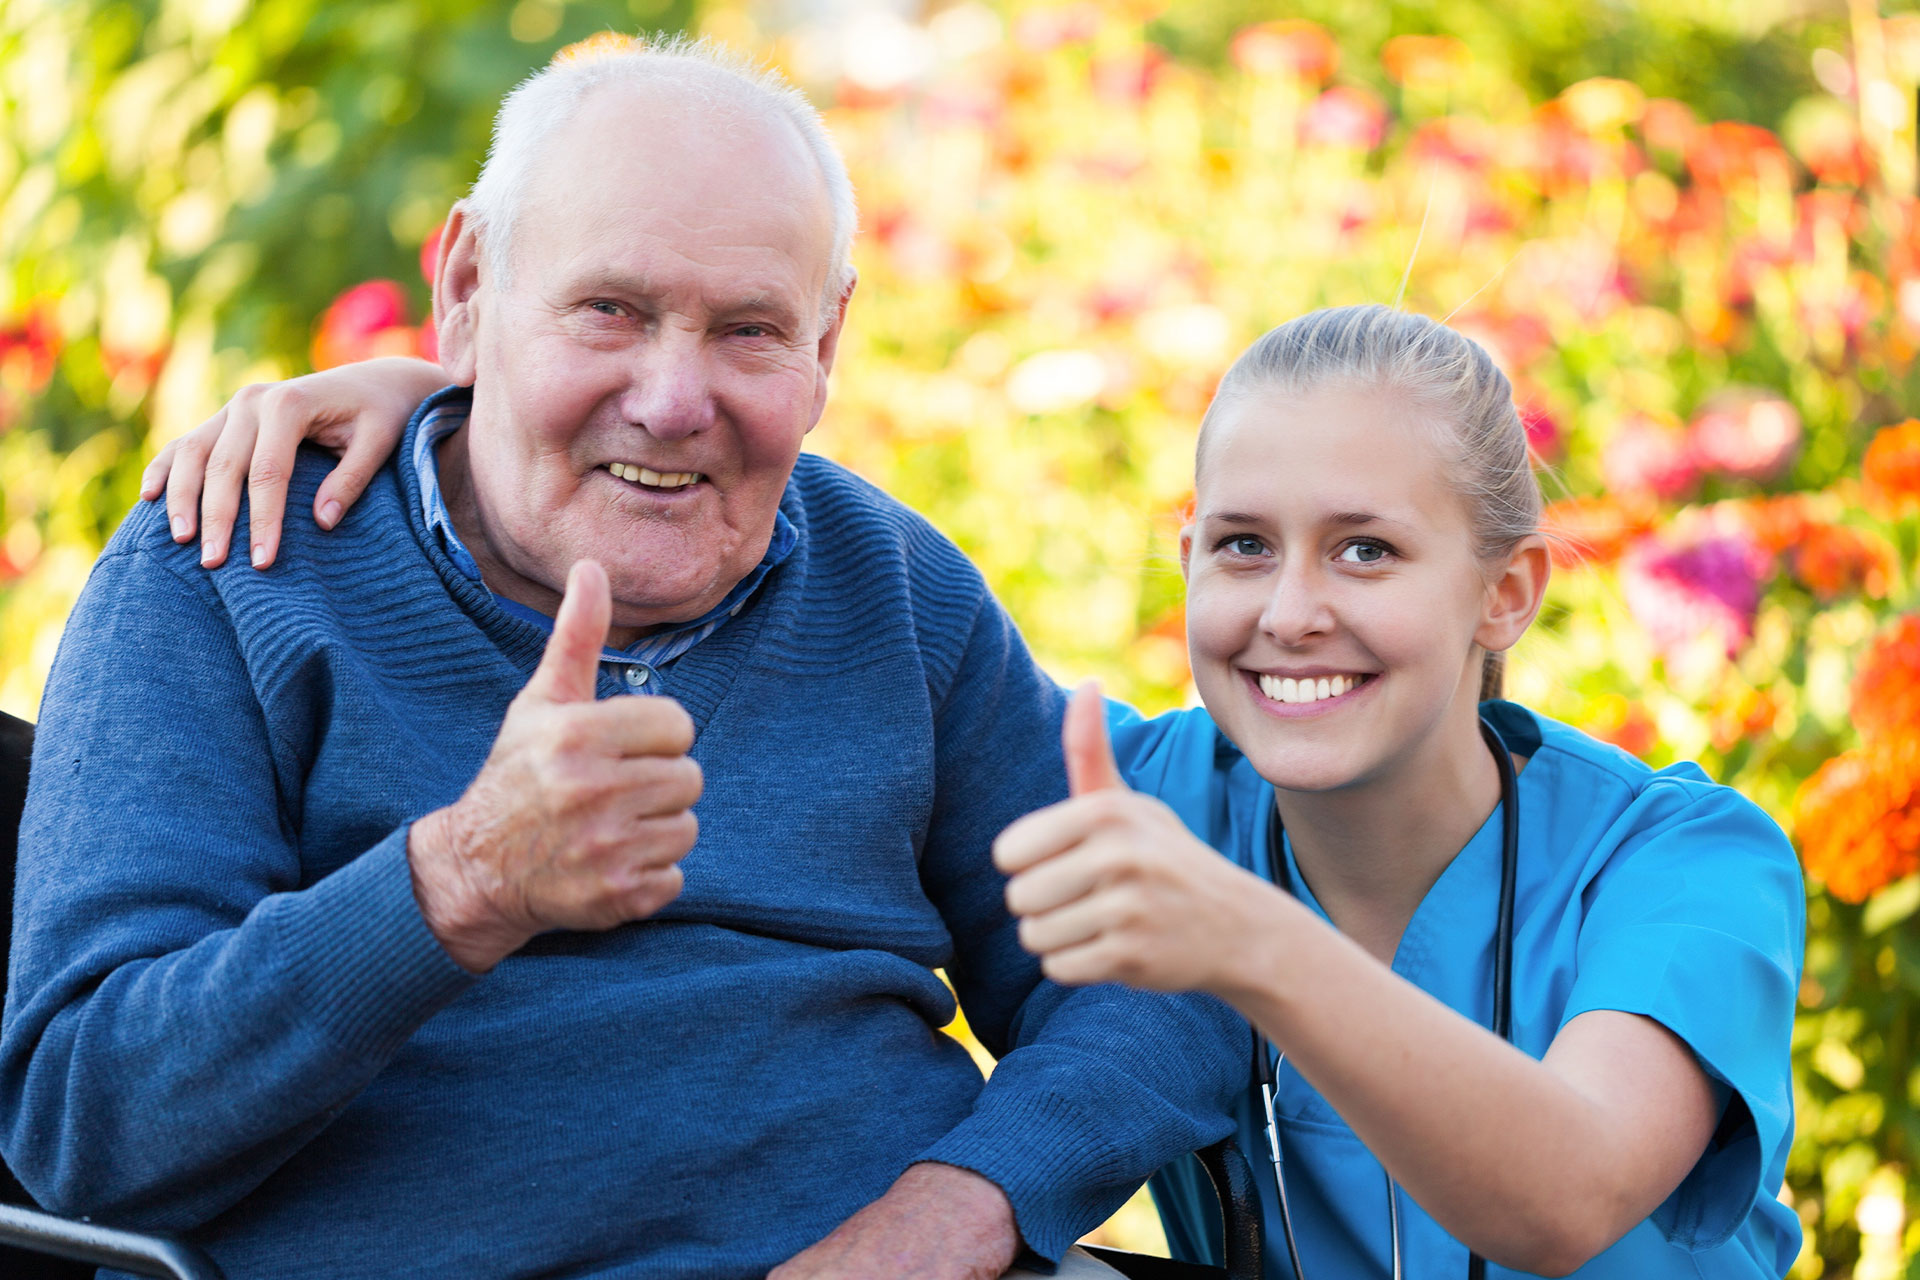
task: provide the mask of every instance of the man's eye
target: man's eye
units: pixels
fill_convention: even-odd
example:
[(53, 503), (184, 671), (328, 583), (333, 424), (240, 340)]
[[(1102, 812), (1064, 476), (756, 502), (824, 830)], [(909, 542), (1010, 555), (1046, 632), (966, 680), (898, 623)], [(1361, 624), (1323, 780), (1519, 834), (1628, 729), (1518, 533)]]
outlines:
[(625, 309), (618, 304), (607, 300), (596, 300), (588, 304), (590, 308), (600, 314), (609, 316), (618, 317), (625, 314)]
[(771, 332), (767, 326), (756, 324), (736, 326), (733, 332), (738, 336), (751, 338), (768, 337)]
[(1339, 557), (1343, 562), (1351, 563), (1372, 564), (1384, 559), (1391, 554), (1391, 550), (1386, 544), (1368, 540), (1358, 540), (1348, 544), (1342, 548)]

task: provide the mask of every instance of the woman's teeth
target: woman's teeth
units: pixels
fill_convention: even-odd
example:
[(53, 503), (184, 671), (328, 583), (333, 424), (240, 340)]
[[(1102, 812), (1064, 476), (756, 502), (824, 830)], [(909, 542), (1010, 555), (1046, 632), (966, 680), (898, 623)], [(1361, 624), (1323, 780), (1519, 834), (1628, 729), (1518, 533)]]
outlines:
[(704, 477), (701, 473), (660, 473), (647, 468), (615, 462), (607, 464), (607, 470), (618, 478), (656, 488), (678, 488), (698, 482)]
[(1360, 684), (1363, 677), (1355, 675), (1342, 675), (1312, 679), (1298, 679), (1259, 675), (1258, 680), (1261, 691), (1272, 700), (1289, 704), (1310, 703), (1342, 695)]

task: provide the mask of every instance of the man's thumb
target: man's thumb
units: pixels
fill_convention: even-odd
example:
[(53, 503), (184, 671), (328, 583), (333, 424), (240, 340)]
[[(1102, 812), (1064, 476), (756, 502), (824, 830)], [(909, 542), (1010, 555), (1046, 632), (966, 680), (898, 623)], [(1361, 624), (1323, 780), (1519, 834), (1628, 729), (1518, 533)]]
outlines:
[(1118, 771), (1107, 732), (1104, 701), (1097, 681), (1089, 680), (1078, 686), (1072, 698), (1063, 725), (1062, 737), (1070, 793), (1076, 796), (1099, 790), (1126, 788)]
[(579, 560), (572, 565), (554, 626), (540, 663), (526, 689), (527, 694), (548, 702), (592, 701), (595, 697), (599, 660), (611, 620), (610, 590), (605, 570), (596, 560)]

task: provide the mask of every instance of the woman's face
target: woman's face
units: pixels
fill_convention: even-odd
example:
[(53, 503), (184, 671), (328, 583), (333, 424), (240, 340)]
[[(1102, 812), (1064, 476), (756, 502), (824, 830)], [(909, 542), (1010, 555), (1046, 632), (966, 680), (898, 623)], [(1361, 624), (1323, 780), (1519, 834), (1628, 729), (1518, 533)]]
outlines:
[(1182, 534), (1182, 556), (1188, 582), (1188, 638), (1195, 681), (1215, 721), (1269, 781), (1289, 790), (1324, 791), (1379, 780), (1442, 736), (1439, 727), (1478, 699), (1479, 655), (1491, 593), (1462, 498), (1450, 487), (1429, 426), (1396, 394), (1336, 383), (1298, 396), (1255, 390), (1230, 407), (1210, 428), (1197, 489), (1194, 523)]

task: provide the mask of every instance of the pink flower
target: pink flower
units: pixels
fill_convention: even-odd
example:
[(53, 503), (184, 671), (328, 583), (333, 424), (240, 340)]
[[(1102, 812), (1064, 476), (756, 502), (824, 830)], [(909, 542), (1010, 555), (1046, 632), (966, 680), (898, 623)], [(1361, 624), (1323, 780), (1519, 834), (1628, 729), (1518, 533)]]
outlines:
[(1562, 430), (1554, 417), (1543, 408), (1536, 405), (1528, 405), (1519, 410), (1530, 450), (1537, 459), (1548, 460), (1558, 453), (1563, 437)]
[(1695, 461), (1702, 470), (1763, 482), (1778, 477), (1791, 462), (1801, 441), (1801, 419), (1796, 409), (1787, 401), (1773, 396), (1736, 393), (1709, 405), (1696, 416), (1689, 429), (1689, 444)]
[(1671, 662), (1707, 644), (1731, 659), (1750, 638), (1762, 581), (1770, 567), (1768, 556), (1750, 541), (1738, 536), (1714, 536), (1674, 548), (1654, 538), (1643, 539), (1628, 552), (1622, 567), (1622, 590), (1630, 611), (1646, 630), (1658, 651)]
[(1602, 466), (1609, 488), (1621, 496), (1651, 495), (1670, 500), (1689, 496), (1698, 485), (1699, 471), (1685, 433), (1640, 415), (1630, 415), (1619, 424), (1603, 449)]
[(1383, 102), (1369, 91), (1354, 86), (1338, 85), (1326, 90), (1309, 105), (1300, 125), (1301, 139), (1308, 143), (1371, 151), (1384, 139), (1387, 126), (1387, 111)]

